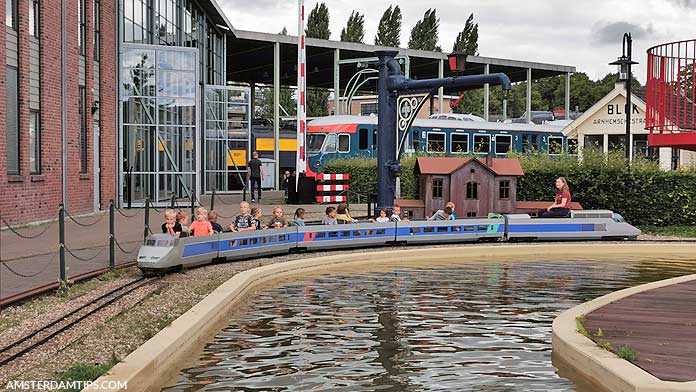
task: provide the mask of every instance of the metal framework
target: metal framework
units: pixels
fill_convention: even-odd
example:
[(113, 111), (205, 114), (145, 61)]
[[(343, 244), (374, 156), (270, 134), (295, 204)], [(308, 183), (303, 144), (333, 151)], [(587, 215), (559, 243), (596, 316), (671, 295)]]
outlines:
[(650, 131), (649, 144), (654, 147), (669, 147), (685, 149), (696, 151), (696, 123), (694, 103), (696, 96), (696, 40), (687, 40), (663, 44), (648, 49), (648, 67), (646, 101), (646, 128)]

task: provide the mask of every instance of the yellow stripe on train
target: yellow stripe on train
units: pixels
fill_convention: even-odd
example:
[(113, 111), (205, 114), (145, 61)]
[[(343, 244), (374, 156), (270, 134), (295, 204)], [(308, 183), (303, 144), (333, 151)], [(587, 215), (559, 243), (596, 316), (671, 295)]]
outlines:
[[(274, 151), (274, 138), (256, 138), (256, 151)], [(297, 143), (296, 139), (279, 139), (279, 151), (297, 151)]]

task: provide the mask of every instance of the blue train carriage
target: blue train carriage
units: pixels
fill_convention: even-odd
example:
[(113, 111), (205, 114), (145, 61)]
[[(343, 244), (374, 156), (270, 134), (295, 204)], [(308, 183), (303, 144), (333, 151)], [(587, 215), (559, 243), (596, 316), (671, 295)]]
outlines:
[(193, 267), (210, 263), (214, 259), (218, 257), (218, 246), (219, 234), (205, 237), (194, 237), (176, 238), (166, 234), (160, 234), (158, 233), (148, 236), (139, 250), (137, 259), (138, 267), (145, 273), (179, 270), (184, 266), (189, 267)]
[[(433, 118), (415, 120), (407, 136), (404, 151), (410, 153), (444, 154), (449, 156), (464, 155), (486, 155), (490, 152), (495, 157), (505, 157), (510, 151), (526, 153), (540, 151), (559, 156), (565, 152), (576, 153), (576, 146), (574, 140), (569, 147), (568, 140), (562, 133), (563, 126), (472, 121)], [(307, 135), (308, 174), (321, 172), (326, 162), (335, 158), (366, 157), (377, 158), (377, 116), (330, 116), (313, 120), (308, 124)]]
[(545, 240), (611, 240), (622, 239), (635, 240), (641, 234), (640, 230), (629, 224), (618, 214), (608, 210), (572, 210), (569, 218), (532, 218), (526, 214), (515, 214), (507, 215), (507, 238), (512, 241)]
[(358, 248), (379, 247), (395, 242), (396, 238), (397, 226), (395, 222), (380, 223), (360, 222), (361, 223), (330, 225), (312, 225), (297, 228), (298, 250), (331, 250), (351, 248)]
[(505, 227), (505, 219), (501, 217), (492, 219), (479, 218), (435, 221), (422, 221), (400, 222), (397, 229), (397, 242), (407, 244), (432, 243), (451, 243), (485, 241), (496, 241), (504, 239)]

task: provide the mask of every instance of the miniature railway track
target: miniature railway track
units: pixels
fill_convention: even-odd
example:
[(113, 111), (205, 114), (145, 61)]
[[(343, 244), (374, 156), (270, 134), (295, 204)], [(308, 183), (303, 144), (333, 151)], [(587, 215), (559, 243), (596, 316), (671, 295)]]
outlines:
[(117, 287), (101, 295), (97, 298), (66, 313), (61, 316), (0, 349), (0, 367), (1, 367), (22, 356), (47, 342), (54, 337), (64, 332), (90, 316), (109, 306), (123, 297), (154, 280), (142, 277), (131, 281)]

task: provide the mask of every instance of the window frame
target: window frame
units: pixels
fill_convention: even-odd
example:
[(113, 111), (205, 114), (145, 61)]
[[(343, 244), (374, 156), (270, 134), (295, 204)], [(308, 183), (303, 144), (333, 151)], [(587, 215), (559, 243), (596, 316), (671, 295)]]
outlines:
[[(577, 138), (572, 138), (574, 139), (567, 139), (567, 151), (568, 155), (573, 156), (577, 156), (579, 151), (579, 142)], [(571, 151), (571, 142), (572, 140), (575, 147), (574, 148), (574, 152)]]
[[(506, 134), (499, 134), (495, 135), (495, 143), (496, 141), (495, 151), (494, 151), (496, 155), (507, 155), (508, 153), (513, 151), (513, 143), (512, 145), (513, 139), (511, 134), (504, 133)], [(507, 138), (509, 139), (508, 148), (506, 152), (499, 152), (498, 149), (498, 139), (500, 138)]]
[[(335, 133), (327, 133), (325, 139), (323, 143), (320, 151), (324, 153), (336, 153), (338, 148), (338, 135)], [(335, 142), (333, 150), (328, 150), (326, 149), (329, 141), (333, 136)]]
[[(9, 86), (6, 90), (5, 101), (6, 105), (5, 108), (6, 112), (5, 119), (6, 145), (5, 149), (6, 157), (6, 169), (8, 175), (21, 175), (21, 168), (22, 164), (21, 153), (21, 143), (20, 139), (21, 133), (21, 119), (19, 111), (20, 109), (20, 96), (18, 88), (10, 89)], [(8, 122), (10, 118), (10, 116), (6, 114), (9, 113), (10, 98), (13, 98), (16, 111), (16, 127), (15, 132), (16, 146), (9, 146), (9, 137), (10, 127)], [(20, 76), (18, 67), (7, 65), (5, 68), (5, 78), (6, 88), (8, 85), (9, 73), (14, 71), (17, 87), (18, 87), (20, 82)], [(9, 153), (11, 147), (12, 147), (16, 155), (16, 162), (12, 162), (16, 165), (16, 170), (10, 170), (10, 160)], [(14, 96), (12, 97), (8, 94), (14, 94)]]
[[(18, 32), (18, 6), (19, 0), (6, 0), (6, 15), (5, 26), (10, 27), (13, 31)], [(7, 11), (8, 3), (11, 10), (11, 24), (6, 23), (8, 22), (7, 17), (8, 19)]]
[[(35, 110), (31, 109), (29, 117), (29, 142), (30, 166), (29, 170), (31, 175), (39, 175), (42, 173), (41, 154), (41, 115), (39, 110)], [(35, 118), (34, 127), (34, 136), (33, 147), (32, 144), (32, 135), (31, 131), (32, 127), (32, 122)], [(32, 154), (34, 154), (34, 162), (32, 166)]]
[(86, 54), (86, 38), (87, 34), (86, 29), (86, 0), (78, 0), (78, 50), (80, 55), (85, 56)]
[(368, 129), (363, 127), (358, 129), (359, 147), (358, 145), (359, 150), (364, 151), (370, 150), (369, 149), (370, 145), (369, 144), (369, 133), (368, 135), (369, 130)]
[(93, 60), (99, 62), (101, 58), (100, 54), (101, 46), (101, 0), (94, 0), (93, 5), (93, 30), (94, 28), (93, 37)]
[[(447, 147), (446, 143), (447, 137), (445, 132), (439, 131), (427, 131), (426, 134), (426, 138), (425, 142), (426, 146), (426, 152), (431, 153), (446, 153), (447, 151)], [(443, 137), (442, 139), (443, 147), (442, 151), (431, 151), (429, 147), (430, 147), (430, 139), (429, 137), (431, 134), (436, 135), (442, 135)]]
[[(453, 132), (451, 133), (450, 134), (450, 153), (453, 154), (468, 154), (470, 150), (470, 141), (469, 134), (467, 133)], [(454, 143), (455, 145), (454, 139), (453, 141), (454, 136), (462, 136), (466, 138), (466, 150), (464, 151), (454, 151)]]
[[(491, 143), (492, 139), (490, 134), (480, 133), (476, 133), (473, 135), (472, 142), (472, 150), (474, 154), (485, 155), (487, 155), (490, 151), (491, 153)], [(476, 149), (476, 137), (479, 136), (488, 137), (488, 150), (484, 152), (477, 152)]]
[[(432, 180), (431, 190), (433, 199), (441, 199), (443, 198), (444, 188), (444, 178), (438, 177), (434, 177)], [(439, 195), (436, 194), (436, 189), (440, 190), (439, 191)]]
[[(563, 137), (559, 136), (548, 136), (547, 139), (548, 151), (549, 155), (555, 156), (559, 156), (563, 154), (564, 146)], [(552, 139), (554, 140), (556, 139), (560, 139), (560, 152), (558, 153), (552, 153), (551, 144)]]
[[(337, 134), (337, 152), (345, 154), (346, 153), (350, 153), (351, 145), (350, 134), (344, 134), (346, 133), (342, 134)], [(348, 139), (347, 148), (347, 150), (341, 150), (341, 138), (344, 137)]]
[(38, 39), (40, 32), (40, 4), (39, 0), (30, 0), (29, 5), (29, 13), (28, 17), (29, 29), (29, 35)]
[(88, 148), (89, 144), (88, 141), (87, 118), (87, 101), (86, 86), (79, 86), (79, 106), (78, 110), (80, 123), (80, 174), (88, 174)]
[(479, 200), (478, 195), (478, 182), (476, 181), (467, 181), (466, 184), (466, 199), (469, 200)]
[(509, 180), (500, 180), (498, 181), (499, 199), (504, 200), (508, 200), (512, 197), (510, 197), (511, 181)]

